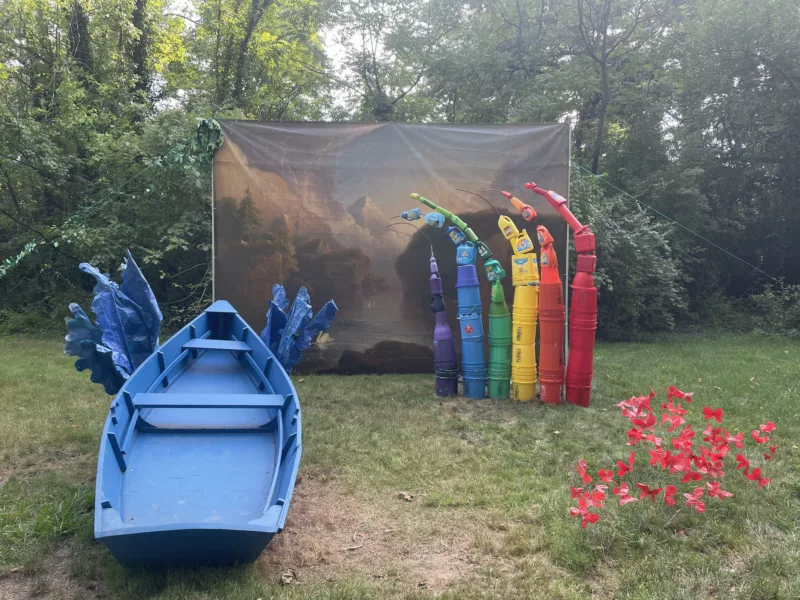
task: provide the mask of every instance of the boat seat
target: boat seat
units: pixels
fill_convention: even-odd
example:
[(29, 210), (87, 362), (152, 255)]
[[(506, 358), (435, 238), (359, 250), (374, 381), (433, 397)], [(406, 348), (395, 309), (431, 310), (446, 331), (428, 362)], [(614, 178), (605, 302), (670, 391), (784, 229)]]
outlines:
[(271, 394), (191, 394), (169, 393), (137, 393), (133, 399), (134, 408), (140, 410), (154, 408), (282, 408), (286, 400), (283, 395)]
[(230, 340), (224, 340), (204, 338), (205, 339), (191, 339), (182, 345), (183, 350), (189, 349), (200, 350), (198, 349), (209, 350), (217, 350), (238, 351), (251, 352), (252, 348), (245, 342)]

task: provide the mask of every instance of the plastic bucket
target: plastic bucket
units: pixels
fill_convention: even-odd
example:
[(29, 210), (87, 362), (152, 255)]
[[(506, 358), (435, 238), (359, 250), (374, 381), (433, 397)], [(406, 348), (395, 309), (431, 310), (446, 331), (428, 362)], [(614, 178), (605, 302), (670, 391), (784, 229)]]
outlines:
[(486, 397), (486, 382), (485, 378), (475, 377), (467, 377), (465, 376), (463, 380), (463, 393), (464, 397), (476, 399), (480, 399)]
[(478, 288), (479, 284), (475, 265), (459, 265), (457, 268), (457, 279), (456, 288), (461, 288), (473, 286)]
[(529, 402), (534, 400), (535, 396), (535, 383), (513, 383), (511, 387), (511, 396), (513, 400), (523, 402)]
[(465, 397), (474, 398), (481, 398), (485, 397), (486, 387), (486, 370), (485, 365), (482, 361), (478, 362), (462, 361), (463, 385)]
[(535, 359), (535, 345), (519, 345), (515, 344), (512, 348), (512, 355), (511, 360), (512, 368), (517, 367), (531, 368), (535, 370), (536, 366)]

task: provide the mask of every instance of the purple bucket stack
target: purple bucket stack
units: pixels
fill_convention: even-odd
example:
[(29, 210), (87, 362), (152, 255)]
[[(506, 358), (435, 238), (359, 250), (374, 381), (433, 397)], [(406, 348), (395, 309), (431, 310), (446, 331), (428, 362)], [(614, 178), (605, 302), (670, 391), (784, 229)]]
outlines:
[(453, 396), (458, 394), (458, 368), (456, 358), (454, 339), (446, 316), (442, 281), (438, 272), (438, 267), (435, 257), (431, 256), (430, 263), (431, 276), (429, 280), (431, 295), (431, 311), (435, 314), (436, 322), (434, 333), (434, 366), (436, 377), (436, 396)]

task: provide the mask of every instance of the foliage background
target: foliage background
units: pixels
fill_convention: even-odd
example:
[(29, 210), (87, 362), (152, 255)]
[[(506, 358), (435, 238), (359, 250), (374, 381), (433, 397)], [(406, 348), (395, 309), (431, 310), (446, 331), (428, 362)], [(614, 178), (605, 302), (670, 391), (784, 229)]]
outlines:
[[(573, 127), (573, 158), (581, 166), (760, 269), (750, 268), (579, 169), (573, 169), (572, 201), (579, 216), (591, 223), (598, 236), (601, 338), (628, 339), (675, 327), (713, 326), (795, 334), (800, 330), (800, 209), (800, 8), (794, 0), (467, 0), (94, 0), (8, 0), (0, 5), (0, 259), (6, 259), (0, 280), (0, 329), (9, 333), (59, 327), (69, 301), (84, 301), (92, 285), (76, 268), (80, 259), (114, 272), (126, 246), (137, 256), (161, 303), (168, 323), (182, 322), (210, 298), (210, 178), (207, 157), (189, 144), (199, 118), (218, 116), (278, 120), (461, 122), (542, 122), (568, 119)], [(15, 259), (31, 240), (39, 242), (17, 264)]]

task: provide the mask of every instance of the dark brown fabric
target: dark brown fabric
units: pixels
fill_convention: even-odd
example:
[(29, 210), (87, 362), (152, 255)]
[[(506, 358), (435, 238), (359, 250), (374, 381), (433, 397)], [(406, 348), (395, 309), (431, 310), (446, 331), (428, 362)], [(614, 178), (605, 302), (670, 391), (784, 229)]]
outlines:
[[(569, 131), (567, 125), (444, 125), (285, 123), (222, 120), (225, 143), (214, 157), (215, 240), (215, 298), (229, 300), (256, 330), (262, 329), (273, 282), (285, 285), (290, 301), (302, 284), (308, 288), (315, 310), (332, 297), (340, 308), (327, 340), (306, 352), (300, 369), (330, 372), (411, 372), (432, 369), (433, 316), (429, 309), (429, 243), (408, 225), (385, 228), (399, 212), (416, 207), (430, 211), (408, 196), (414, 191), (452, 211), (466, 221), (509, 271), (510, 247), (497, 228), (497, 215), (481, 199), (455, 190), (459, 188), (480, 192), (503, 214), (511, 214), (520, 229), (527, 225), (500, 193), (482, 191), (490, 188), (505, 189), (533, 206), (539, 214), (536, 224), (545, 224), (554, 236), (562, 263), (568, 228), (544, 199), (524, 189), (524, 182), (534, 180), (541, 186), (567, 196), (569, 173)], [(448, 314), (452, 328), (457, 330), (455, 249), (441, 230), (425, 226), (422, 220), (416, 222), (432, 240), (444, 283)], [(484, 313), (488, 310), (489, 286), (482, 276)], [(509, 306), (513, 297), (510, 275), (504, 282)], [(527, 228), (535, 239), (535, 224)]]

